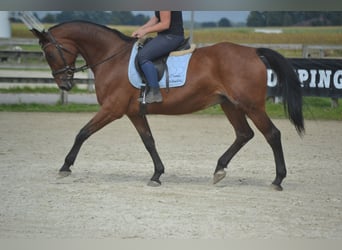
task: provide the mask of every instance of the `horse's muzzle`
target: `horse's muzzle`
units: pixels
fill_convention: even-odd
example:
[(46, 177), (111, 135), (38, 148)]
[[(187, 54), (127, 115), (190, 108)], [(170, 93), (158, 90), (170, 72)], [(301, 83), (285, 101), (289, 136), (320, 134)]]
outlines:
[(73, 82), (72, 79), (70, 79), (66, 80), (62, 81), (62, 82), (59, 86), (60, 89), (65, 91), (69, 91), (71, 90), (73, 86)]

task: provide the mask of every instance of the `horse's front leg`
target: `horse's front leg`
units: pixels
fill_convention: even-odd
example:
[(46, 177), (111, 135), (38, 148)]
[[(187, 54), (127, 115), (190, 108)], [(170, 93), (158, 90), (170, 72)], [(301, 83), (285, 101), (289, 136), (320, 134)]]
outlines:
[(129, 116), (130, 119), (134, 125), (138, 132), (143, 142), (153, 161), (154, 165), (154, 173), (149, 183), (147, 184), (150, 186), (160, 186), (161, 184), (160, 177), (164, 172), (164, 166), (162, 162), (156, 149), (155, 142), (152, 135), (146, 116), (142, 116), (136, 115), (138, 116)]
[(112, 113), (110, 109), (102, 108), (101, 109), (79, 132), (76, 137), (73, 145), (70, 151), (67, 155), (65, 159), (64, 164), (59, 171), (60, 175), (64, 177), (69, 175), (71, 172), (70, 168), (74, 163), (81, 147), (85, 140), (89, 138), (92, 134), (99, 130), (109, 123), (116, 119), (121, 117), (123, 115), (116, 115)]

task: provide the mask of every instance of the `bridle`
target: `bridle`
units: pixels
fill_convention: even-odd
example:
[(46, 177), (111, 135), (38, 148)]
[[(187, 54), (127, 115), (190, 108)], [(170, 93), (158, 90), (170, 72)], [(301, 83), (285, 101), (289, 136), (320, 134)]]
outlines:
[(46, 48), (53, 45), (57, 50), (59, 55), (63, 62), (64, 66), (63, 68), (51, 71), (54, 77), (61, 74), (65, 74), (66, 72), (67, 78), (66, 80), (71, 80), (74, 74), (74, 73), (84, 71), (90, 68), (93, 68), (112, 59), (122, 53), (128, 50), (129, 46), (124, 46), (124, 48), (117, 49), (119, 50), (108, 57), (98, 62), (91, 65), (86, 64), (80, 67), (69, 66), (65, 58), (64, 53), (65, 52), (74, 56), (77, 57), (78, 54), (71, 51), (66, 48), (56, 40), (52, 34), (48, 31), (47, 30), (48, 40), (49, 42), (42, 46), (42, 50), (45, 51)]
[[(45, 49), (50, 46), (55, 46), (61, 59), (62, 59), (64, 66), (63, 68), (57, 70), (53, 70), (52, 73), (52, 74), (54, 77), (60, 74), (62, 74), (66, 73), (68, 77), (68, 78), (72, 78), (72, 77), (75, 72), (82, 71), (82, 70), (81, 68), (76, 68), (72, 66), (68, 65), (68, 64), (65, 58), (63, 51), (76, 57), (77, 57), (77, 54), (74, 53), (69, 50), (57, 42), (57, 41), (49, 31), (47, 33), (49, 42), (42, 46), (42, 49), (45, 53)], [(86, 68), (85, 66), (85, 69), (83, 69), (84, 71)]]

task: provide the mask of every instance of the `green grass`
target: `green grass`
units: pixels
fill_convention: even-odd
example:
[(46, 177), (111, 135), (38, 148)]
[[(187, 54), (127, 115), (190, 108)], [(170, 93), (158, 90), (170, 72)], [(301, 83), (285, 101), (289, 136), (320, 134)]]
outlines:
[[(32, 87), (26, 86), (24, 87), (16, 87), (4, 88), (0, 88), (0, 93), (11, 93), (15, 94), (22, 93), (60, 93), (60, 91), (57, 86), (55, 87)], [(76, 86), (74, 86), (71, 92), (72, 93), (92, 93), (87, 90), (88, 89), (83, 89), (79, 88)]]
[(342, 36), (341, 27), (335, 27), (269, 27), (269, 29), (280, 29), (284, 32), (277, 34), (272, 34), (258, 33), (254, 32), (254, 28), (242, 27), (244, 28), (224, 28), (196, 29), (194, 32), (194, 43), (214, 43), (222, 41), (228, 41), (236, 43), (256, 43), (277, 44), (275, 43), (284, 44), (332, 44), (339, 45), (341, 44)]
[[(337, 108), (332, 108), (331, 103), (331, 98), (311, 97), (303, 97), (303, 111), (304, 119), (311, 120), (333, 120), (342, 121), (342, 107), (341, 103)], [(277, 118), (282, 119), (287, 118), (284, 112), (283, 104), (275, 104), (270, 101), (266, 101), (266, 110), (268, 115), (272, 118)], [(207, 114), (218, 115), (223, 113), (219, 105), (215, 105), (205, 110), (197, 112), (199, 114)]]
[[(303, 97), (303, 114), (305, 119), (310, 120), (335, 120), (342, 121), (342, 106), (340, 105), (336, 108), (332, 108), (331, 103), (331, 98), (309, 97)], [(268, 115), (273, 118), (286, 118), (284, 113), (282, 104), (275, 104), (268, 101), (266, 107)]]
[(3, 104), (1, 105), (0, 106), (0, 111), (5, 112), (97, 112), (99, 109), (99, 105), (91, 104), (69, 104), (65, 105), (61, 104), (50, 105), (46, 104)]
[(12, 87), (8, 88), (0, 88), (0, 93), (11, 93), (15, 94), (22, 93), (59, 93), (60, 91), (56, 86), (55, 88), (49, 87), (34, 87), (36, 88), (28, 87)]
[(303, 111), (304, 117), (307, 119), (314, 119), (327, 120), (337, 120), (342, 121), (342, 106), (341, 102), (340, 102), (338, 107), (334, 108), (331, 107), (331, 99), (329, 98), (309, 97), (306, 97), (304, 98)]
[[(336, 108), (331, 108), (331, 102), (329, 98), (308, 97), (304, 97), (303, 112), (305, 119), (310, 120), (333, 120), (342, 121), (342, 105)], [(36, 104), (16, 104), (6, 105), (2, 104), (4, 105), (0, 105), (0, 112), (68, 112), (97, 112), (99, 109), (99, 105), (77, 104), (69, 104), (65, 105), (59, 104), (54, 105)], [(282, 119), (286, 118), (282, 104), (275, 104), (269, 101), (266, 104), (266, 108), (267, 112), (271, 118), (277, 118)], [(219, 105), (215, 105), (205, 110), (197, 112), (196, 114), (222, 115), (223, 113)]]

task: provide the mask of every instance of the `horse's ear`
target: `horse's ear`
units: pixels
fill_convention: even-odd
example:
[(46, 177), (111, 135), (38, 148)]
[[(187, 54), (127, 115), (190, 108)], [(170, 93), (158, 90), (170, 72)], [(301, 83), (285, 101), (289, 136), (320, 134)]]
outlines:
[(33, 34), (35, 36), (39, 39), (40, 39), (44, 38), (43, 32), (45, 31), (41, 32), (34, 28), (30, 30)]
[(30, 30), (33, 34), (33, 35), (39, 39), (40, 44), (43, 44), (48, 41), (46, 34), (48, 34), (44, 31), (45, 30), (41, 31), (38, 30), (34, 28)]

